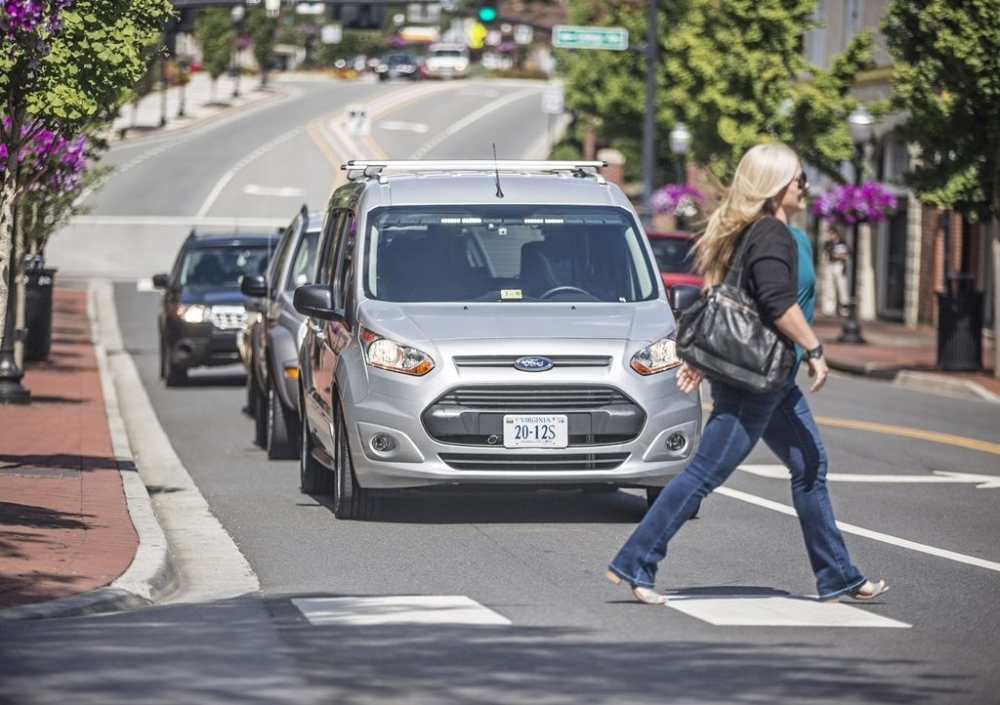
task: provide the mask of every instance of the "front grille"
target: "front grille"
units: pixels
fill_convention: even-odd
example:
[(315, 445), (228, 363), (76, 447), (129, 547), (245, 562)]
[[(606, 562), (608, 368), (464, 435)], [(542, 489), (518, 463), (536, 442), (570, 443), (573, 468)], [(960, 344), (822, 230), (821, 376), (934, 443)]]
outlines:
[[(521, 355), (498, 355), (494, 356), (457, 356), (452, 359), (457, 367), (515, 368), (515, 362), (525, 356)], [(612, 358), (608, 356), (560, 356), (544, 356), (553, 363), (553, 368), (606, 367), (610, 366)]]
[(454, 445), (479, 446), (495, 448), (503, 445), (503, 419), (506, 414), (531, 413), (561, 414), (567, 416), (568, 449), (626, 443), (639, 437), (647, 416), (642, 408), (622, 392), (612, 387), (589, 385), (519, 385), (515, 386), (468, 386), (452, 389), (440, 397), (425, 410), (421, 418), (429, 435), (439, 442)]
[(457, 470), (506, 472), (511, 471), (546, 471), (569, 472), (592, 470), (610, 470), (618, 467), (628, 459), (629, 453), (602, 453), (570, 454), (561, 453), (557, 455), (541, 454), (504, 454), (442, 453), (438, 456), (450, 467)]
[(587, 409), (615, 404), (628, 404), (632, 401), (619, 391), (610, 387), (588, 386), (567, 386), (521, 386), (503, 387), (489, 386), (457, 388), (442, 396), (435, 404), (459, 406), (481, 410), (494, 410), (519, 411)]
[(212, 323), (217, 329), (228, 330), (241, 329), (247, 321), (247, 312), (245, 308), (241, 306), (213, 306), (211, 310), (212, 312)]

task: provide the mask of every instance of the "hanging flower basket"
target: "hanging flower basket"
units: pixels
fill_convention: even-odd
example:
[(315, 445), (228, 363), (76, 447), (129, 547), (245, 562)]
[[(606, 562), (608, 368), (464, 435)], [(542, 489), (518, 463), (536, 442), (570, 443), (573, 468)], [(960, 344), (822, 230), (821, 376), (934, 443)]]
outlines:
[(687, 217), (692, 217), (699, 212), (704, 201), (704, 196), (697, 188), (682, 184), (666, 184), (653, 192), (650, 198), (650, 206), (655, 213)]
[(843, 224), (852, 225), (856, 223), (882, 221), (894, 214), (898, 204), (896, 197), (884, 189), (878, 182), (868, 181), (860, 186), (846, 185), (836, 186), (815, 198), (811, 205), (811, 210), (814, 215)]

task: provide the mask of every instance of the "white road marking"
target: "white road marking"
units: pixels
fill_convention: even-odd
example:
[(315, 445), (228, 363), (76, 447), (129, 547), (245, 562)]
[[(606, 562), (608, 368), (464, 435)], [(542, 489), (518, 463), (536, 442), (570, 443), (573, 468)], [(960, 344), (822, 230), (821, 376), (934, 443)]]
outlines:
[[(926, 545), (838, 521), (837, 526), (845, 533), (856, 535), (899, 547), (961, 563), (1000, 572), (1000, 563), (969, 556), (955, 552)], [(789, 506), (726, 487), (719, 487), (713, 492), (735, 499), (792, 516), (797, 516), (795, 509)]]
[(250, 218), (242, 216), (215, 216), (211, 217), (187, 216), (77, 216), (71, 219), (71, 223), (75, 225), (106, 226), (169, 226), (192, 227), (196, 226), (209, 227), (224, 227), (237, 229), (241, 226), (269, 228), (287, 225), (288, 219), (268, 218)]
[(243, 187), (243, 193), (250, 195), (270, 196), (281, 197), (291, 197), (300, 198), (305, 195), (305, 190), (297, 187), (286, 186), (282, 187), (270, 187), (253, 184), (248, 184)]
[[(839, 473), (831, 473), (827, 475), (827, 482), (893, 483), (910, 484), (953, 484), (957, 483), (976, 484), (978, 489), (1000, 489), (1000, 476), (993, 476), (976, 474), (935, 471), (933, 475), (870, 475)], [(741, 465), (738, 469), (751, 474), (772, 479), (789, 479), (789, 472), (784, 465)]]
[(381, 129), (395, 131), (409, 131), (422, 134), (429, 131), (429, 126), (424, 123), (409, 122), (396, 120), (385, 120), (377, 123), (377, 127)]
[(465, 596), (416, 596), (349, 597), (333, 598), (297, 598), (290, 600), (314, 626), (336, 625), (367, 626), (414, 624), (444, 624), (498, 626), (511, 625), (509, 620)]
[(825, 604), (810, 598), (790, 596), (748, 595), (690, 596), (682, 595), (671, 595), (666, 606), (716, 626), (797, 627), (842, 627), (909, 628), (911, 625), (844, 604)]

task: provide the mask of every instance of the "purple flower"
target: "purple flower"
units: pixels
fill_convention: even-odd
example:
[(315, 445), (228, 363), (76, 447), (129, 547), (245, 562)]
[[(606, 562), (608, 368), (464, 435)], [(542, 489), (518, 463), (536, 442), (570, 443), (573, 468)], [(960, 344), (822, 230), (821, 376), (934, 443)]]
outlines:
[(835, 186), (812, 200), (811, 210), (814, 215), (848, 225), (861, 222), (877, 222), (885, 219), (894, 213), (898, 203), (896, 197), (884, 189), (878, 182), (868, 181), (860, 186), (846, 185)]
[(697, 188), (683, 184), (666, 184), (653, 192), (650, 198), (650, 206), (656, 213), (670, 213), (683, 216), (692, 216), (696, 214), (704, 200), (704, 196)]

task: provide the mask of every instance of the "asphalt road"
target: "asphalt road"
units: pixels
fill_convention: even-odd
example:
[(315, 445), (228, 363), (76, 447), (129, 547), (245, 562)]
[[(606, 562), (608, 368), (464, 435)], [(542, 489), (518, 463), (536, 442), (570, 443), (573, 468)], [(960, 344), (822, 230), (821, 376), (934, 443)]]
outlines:
[[(251, 421), (241, 410), (245, 397), (240, 369), (194, 372), (190, 386), (167, 390), (156, 377), (155, 295), (140, 280), (167, 267), (180, 240), (177, 220), (207, 214), (287, 220), (301, 203), (246, 186), (298, 187), (310, 203), (320, 203), (337, 173), (308, 122), (335, 119), (329, 109), (381, 91), (413, 91), (410, 86), (300, 85), (288, 99), (197, 134), (130, 146), (115, 156), (122, 169), (95, 198), (93, 216), (104, 216), (107, 233), (97, 244), (84, 230), (65, 234), (80, 249), (79, 272), (116, 279), (115, 299), (122, 335), (157, 418), (180, 460), (259, 582), (260, 591), (234, 598), (194, 569), (181, 592), (155, 608), (116, 615), (18, 624), (8, 635), (5, 693), (9, 703), (500, 703), (995, 703), (1000, 681), (995, 662), (999, 652), (1000, 536), (1000, 408), (837, 375), (812, 401), (831, 460), (831, 493), (855, 563), (894, 585), (886, 600), (870, 605), (820, 605), (808, 599), (815, 591), (785, 482), (767, 451), (760, 448), (672, 542), (659, 587), (679, 593), (666, 608), (643, 607), (599, 576), (644, 509), (638, 494), (412, 492), (381, 500), (374, 522), (338, 522), (325, 504), (299, 493), (296, 461), (269, 461), (251, 442)], [(412, 94), (377, 113), (365, 147), (395, 157), (449, 158), (495, 143), (519, 157), (545, 139), (546, 119), (526, 84), (466, 83), (421, 98)], [(254, 159), (251, 154), (285, 135), (293, 135)], [(172, 491), (166, 483), (151, 492), (164, 501)], [(186, 515), (174, 508), (171, 523), (183, 527)], [(137, 227), (137, 216), (160, 215)], [(198, 564), (199, 548), (183, 558)]]

